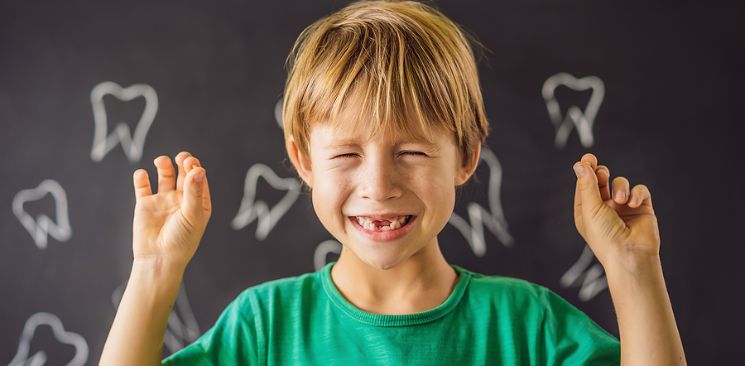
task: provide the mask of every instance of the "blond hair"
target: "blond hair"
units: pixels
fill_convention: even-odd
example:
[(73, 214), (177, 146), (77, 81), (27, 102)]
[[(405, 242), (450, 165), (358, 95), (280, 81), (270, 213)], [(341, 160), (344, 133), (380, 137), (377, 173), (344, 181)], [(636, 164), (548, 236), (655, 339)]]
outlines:
[[(351, 123), (374, 134), (382, 130), (393, 135), (419, 136), (431, 141), (431, 131), (436, 130), (451, 131), (464, 164), (468, 163), (476, 146), (485, 142), (489, 127), (485, 113), (474, 56), (466, 36), (478, 45), (484, 47), (476, 39), (432, 6), (414, 1), (357, 1), (316, 21), (301, 32), (285, 62), (288, 72), (284, 93), (282, 120), (285, 142), (292, 136), (302, 154), (310, 155), (310, 131), (313, 124), (331, 122), (335, 127)], [(356, 118), (342, 121), (339, 117), (346, 107), (353, 107)]]

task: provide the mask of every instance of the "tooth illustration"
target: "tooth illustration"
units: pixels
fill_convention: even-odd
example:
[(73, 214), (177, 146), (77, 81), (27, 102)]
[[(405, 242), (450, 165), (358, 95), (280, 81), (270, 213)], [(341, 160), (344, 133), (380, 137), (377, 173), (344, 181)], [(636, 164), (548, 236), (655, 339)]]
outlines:
[[(155, 90), (147, 84), (136, 84), (123, 88), (114, 82), (106, 81), (95, 86), (90, 95), (95, 125), (94, 138), (90, 158), (97, 162), (102, 160), (107, 153), (119, 143), (130, 162), (138, 162), (141, 158), (147, 133), (152, 124), (158, 109), (158, 99)], [(122, 101), (129, 101), (137, 97), (145, 97), (145, 108), (135, 129), (134, 136), (130, 135), (130, 130), (127, 124), (119, 122), (112, 133), (108, 135), (108, 119), (103, 99), (107, 93)]]
[(334, 253), (338, 255), (341, 253), (342, 245), (338, 241), (331, 239), (322, 242), (315, 248), (313, 260), (315, 270), (317, 271), (323, 267), (328, 263), (327, 257), (330, 253)]
[(580, 290), (578, 296), (581, 301), (589, 301), (609, 286), (602, 267), (599, 263), (592, 264), (594, 256), (589, 246), (585, 245), (582, 253), (576, 263), (572, 265), (570, 269), (561, 276), (560, 283), (565, 289), (576, 285), (581, 278)]
[(485, 225), (497, 238), (505, 247), (514, 247), (514, 238), (509, 234), (507, 222), (502, 209), (501, 200), (499, 195), (501, 186), (502, 174), (502, 169), (498, 159), (494, 153), (488, 148), (484, 146), (481, 153), (481, 158), (486, 164), (489, 169), (488, 198), (489, 204), (488, 210), (476, 202), (472, 202), (467, 205), (467, 211), (469, 215), (469, 222), (454, 212), (450, 216), (449, 223), (457, 229), (465, 238), (476, 256), (483, 257), (486, 252), (486, 243), (483, 229)]
[(30, 345), (31, 341), (37, 328), (42, 325), (47, 325), (52, 329), (55, 339), (63, 344), (70, 345), (75, 348), (75, 354), (71, 361), (65, 362), (62, 360), (51, 360), (50, 364), (65, 364), (69, 366), (73, 366), (84, 365), (88, 359), (89, 351), (87, 343), (83, 337), (78, 334), (70, 332), (66, 332), (62, 323), (56, 315), (44, 312), (39, 312), (31, 316), (26, 322), (19, 341), (19, 346), (14, 358), (10, 361), (9, 366), (44, 365), (48, 361), (47, 356), (45, 351), (39, 351), (29, 357)]
[[(164, 337), (164, 344), (170, 353), (174, 353), (195, 341), (200, 335), (200, 331), (195, 317), (192, 311), (186, 292), (185, 285), (182, 285), (177, 296), (176, 302), (169, 316), (167, 326), (166, 333)], [(122, 285), (118, 286), (114, 291), (111, 299), (115, 309), (117, 310), (127, 284), (126, 280)]]
[[(605, 94), (604, 82), (596, 76), (589, 76), (579, 79), (567, 73), (559, 73), (548, 78), (543, 84), (542, 93), (550, 117), (556, 131), (555, 142), (555, 147), (559, 149), (563, 148), (573, 127), (577, 128), (578, 135), (583, 147), (588, 148), (592, 146), (594, 142), (592, 130), (596, 116)], [(558, 102), (555, 97), (555, 89), (562, 85), (577, 91), (592, 89), (592, 94), (584, 111), (573, 105), (568, 108), (566, 115), (562, 116)]]
[[(264, 240), (276, 224), (295, 202), (300, 195), (301, 183), (295, 178), (280, 178), (267, 166), (258, 162), (250, 168), (247, 173), (244, 182), (244, 194), (237, 214), (231, 223), (231, 227), (236, 230), (240, 230), (257, 219), (258, 223), (255, 236), (257, 240)], [(278, 190), (287, 190), (286, 194), (275, 206), (270, 209), (268, 205), (262, 201), (256, 201), (256, 190), (259, 177), (263, 177), (272, 187)]]
[[(37, 188), (22, 190), (15, 195), (12, 204), (13, 213), (30, 234), (36, 245), (40, 249), (45, 249), (47, 246), (47, 237), (50, 235), (59, 241), (66, 241), (70, 239), (72, 232), (69, 220), (66, 193), (59, 183), (51, 179), (47, 179), (40, 183)], [(44, 197), (49, 192), (54, 199), (55, 203), (57, 223), (44, 214), (39, 215), (35, 221), (24, 209), (24, 203), (38, 200)]]

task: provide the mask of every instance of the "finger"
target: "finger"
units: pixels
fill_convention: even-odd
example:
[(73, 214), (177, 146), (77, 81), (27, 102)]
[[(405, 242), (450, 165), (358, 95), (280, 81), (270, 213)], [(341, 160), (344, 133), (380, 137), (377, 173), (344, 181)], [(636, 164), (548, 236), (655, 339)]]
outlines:
[(133, 181), (136, 200), (152, 195), (150, 184), (147, 171), (144, 169), (137, 169), (133, 174)]
[(584, 218), (589, 219), (598, 211), (599, 206), (603, 204), (603, 203), (598, 185), (598, 181), (597, 177), (589, 163), (585, 162), (579, 162), (574, 165), (575, 172), (577, 176), (577, 182), (575, 195), (579, 194), (579, 198), (581, 207), (581, 212)]
[(630, 193), (629, 207), (634, 208), (640, 207), (642, 205), (652, 205), (651, 194), (648, 188), (642, 184), (634, 186)]
[(185, 173), (188, 174), (193, 168), (202, 166), (199, 160), (199, 159), (193, 156), (188, 156), (190, 157), (185, 158), (184, 163)]
[(175, 159), (178, 167), (178, 175), (177, 179), (176, 188), (179, 191), (183, 191), (183, 185), (186, 173), (184, 166), (184, 160), (191, 155), (189, 152), (183, 151), (177, 155)]
[[(205, 175), (204, 182), (205, 186), (202, 192), (203, 197), (202, 202), (205, 209), (211, 210), (211, 199), (209, 191), (209, 187), (208, 182), (206, 176), (206, 168), (204, 175)], [(189, 172), (196, 167), (201, 167), (201, 163), (200, 163), (199, 159), (193, 156), (185, 158), (184, 162), (185, 172)], [(204, 167), (201, 168), (204, 169)]]
[(622, 204), (627, 204), (629, 197), (629, 182), (627, 178), (621, 176), (615, 178), (612, 183), (613, 187), (613, 199), (615, 203)]
[[(580, 162), (586, 162), (590, 164), (592, 166), (593, 164), (597, 164), (597, 158), (591, 153), (586, 153), (581, 157)], [(581, 203), (581, 195), (579, 194), (580, 190), (576, 188), (575, 193), (575, 201), (574, 203), (576, 208), (580, 207)], [(597, 169), (597, 165), (593, 166), (593, 170)]]
[(592, 168), (593, 172), (594, 171), (598, 168), (598, 160), (596, 156), (594, 154), (590, 153), (586, 153), (581, 157), (580, 161), (588, 163)]
[(174, 168), (170, 158), (170, 157), (163, 155), (154, 160), (154, 165), (156, 166), (158, 174), (158, 193), (173, 191), (175, 188), (175, 179), (176, 177)]
[(202, 168), (205, 172), (204, 173), (204, 186), (202, 192), (202, 204), (204, 209), (210, 211), (212, 210), (211, 199), (206, 171), (206, 169)]
[(204, 210), (202, 206), (203, 200), (203, 193), (205, 172), (203, 168), (197, 167), (189, 172), (185, 178), (183, 199), (184, 215), (191, 224), (195, 225), (203, 220), (204, 216)]
[(598, 180), (598, 185), (601, 195), (601, 197), (604, 202), (611, 199), (610, 192), (610, 178), (609, 169), (603, 165), (599, 165), (595, 170)]

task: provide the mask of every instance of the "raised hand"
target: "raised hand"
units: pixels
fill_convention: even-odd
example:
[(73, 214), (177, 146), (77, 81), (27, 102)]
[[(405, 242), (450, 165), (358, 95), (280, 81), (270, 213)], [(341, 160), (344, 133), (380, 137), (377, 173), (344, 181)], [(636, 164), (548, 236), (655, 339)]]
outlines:
[(136, 201), (133, 223), (133, 252), (135, 260), (160, 260), (169, 264), (185, 267), (195, 253), (210, 217), (212, 211), (210, 194), (205, 170), (201, 165), (198, 159), (187, 152), (180, 152), (175, 158), (178, 168), (178, 176), (169, 156), (158, 156), (154, 161), (158, 174), (158, 192), (153, 195), (145, 168), (136, 170), (133, 175), (133, 179)]
[(645, 185), (641, 184), (636, 185), (631, 189), (627, 178), (620, 176), (613, 179), (611, 196), (610, 173), (606, 166), (598, 164), (597, 158), (592, 153), (586, 153), (574, 166), (577, 177), (574, 205), (574, 217), (577, 230), (590, 247), (602, 265), (607, 268), (607, 264), (618, 264), (628, 267), (637, 258), (659, 256), (660, 238), (657, 221), (652, 204), (651, 193)]

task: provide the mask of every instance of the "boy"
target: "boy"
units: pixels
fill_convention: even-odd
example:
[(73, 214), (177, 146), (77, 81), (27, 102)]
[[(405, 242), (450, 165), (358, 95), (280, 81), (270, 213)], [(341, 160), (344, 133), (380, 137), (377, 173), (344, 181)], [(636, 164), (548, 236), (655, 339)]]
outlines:
[[(576, 165), (575, 224), (605, 269), (621, 332), (621, 343), (580, 311), (548, 289), (523, 280), (477, 274), (445, 261), (436, 238), (453, 211), (456, 187), (465, 184), (475, 171), (488, 130), (473, 54), (461, 29), (438, 11), (421, 3), (373, 1), (353, 3), (304, 29), (288, 58), (291, 65), (285, 90), (283, 117), (287, 153), (311, 193), (313, 206), (322, 224), (342, 245), (341, 257), (317, 272), (271, 281), (246, 289), (225, 309), (213, 327), (195, 342), (161, 362), (168, 365), (253, 364), (327, 365), (390, 364), (422, 365), (611, 364), (655, 365), (686, 364), (659, 263), (659, 237), (649, 191), (642, 184), (630, 189), (627, 178), (615, 177), (611, 201), (608, 168), (598, 164), (595, 156), (586, 153)], [(184, 269), (195, 252), (212, 211), (206, 172), (198, 159), (183, 151), (176, 158), (178, 177), (167, 155), (154, 160), (158, 171), (158, 194), (152, 194), (145, 170), (138, 169), (133, 176), (136, 195), (132, 273), (104, 349), (101, 364), (158, 365), (169, 311), (175, 299)]]

